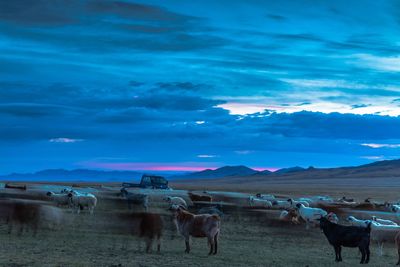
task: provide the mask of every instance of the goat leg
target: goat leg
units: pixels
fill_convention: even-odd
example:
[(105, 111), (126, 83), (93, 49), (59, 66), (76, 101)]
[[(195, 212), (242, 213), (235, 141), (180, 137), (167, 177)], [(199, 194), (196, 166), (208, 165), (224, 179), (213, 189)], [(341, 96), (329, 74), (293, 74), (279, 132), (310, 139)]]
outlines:
[(214, 255), (218, 254), (217, 253), (218, 245), (218, 232), (214, 237)]
[(214, 242), (213, 237), (208, 237), (208, 243), (210, 247), (210, 249), (208, 255), (211, 255), (213, 253), (214, 247)]
[(339, 262), (344, 261), (342, 260), (341, 251), (342, 249), (340, 245), (338, 248), (338, 250)]
[(366, 255), (365, 248), (361, 246), (359, 248), (361, 252), (362, 256), (361, 257), (360, 264), (364, 264)]
[(185, 242), (186, 247), (185, 252), (188, 253), (190, 252), (190, 249), (189, 238), (187, 238), (186, 237)]
[(152, 237), (151, 239), (150, 237), (146, 239), (146, 253), (150, 253), (152, 245)]
[(157, 237), (157, 252), (159, 253), (160, 252), (161, 244), (161, 236), (160, 233)]
[(366, 248), (366, 258), (365, 263), (367, 264), (369, 261), (370, 257), (370, 253), (369, 244), (368, 245)]
[(339, 258), (338, 247), (336, 246), (334, 246), (335, 254), (335, 261), (338, 262), (339, 262)]

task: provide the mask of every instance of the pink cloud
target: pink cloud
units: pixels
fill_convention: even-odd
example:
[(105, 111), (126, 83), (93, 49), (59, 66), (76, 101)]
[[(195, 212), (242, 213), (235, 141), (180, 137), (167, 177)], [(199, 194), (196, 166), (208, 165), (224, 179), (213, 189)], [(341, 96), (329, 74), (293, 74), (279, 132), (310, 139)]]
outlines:
[[(175, 163), (157, 163), (125, 162), (85, 162), (78, 164), (88, 168), (92, 168), (114, 170), (121, 170), (141, 171), (145, 170), (150, 171), (183, 171), (194, 172), (201, 171), (207, 169), (211, 169), (213, 170), (221, 166), (216, 167), (215, 165), (202, 165), (201, 163), (193, 162), (187, 162), (179, 164)], [(267, 170), (274, 171), (278, 168), (262, 167), (254, 167), (253, 169), (260, 171)]]
[(143, 163), (121, 162), (108, 163), (100, 162), (88, 162), (83, 164), (85, 167), (94, 168), (106, 169), (115, 170), (138, 170), (161, 171), (201, 171), (205, 169), (214, 169), (217, 167), (211, 166), (207, 166), (179, 165), (172, 163)]

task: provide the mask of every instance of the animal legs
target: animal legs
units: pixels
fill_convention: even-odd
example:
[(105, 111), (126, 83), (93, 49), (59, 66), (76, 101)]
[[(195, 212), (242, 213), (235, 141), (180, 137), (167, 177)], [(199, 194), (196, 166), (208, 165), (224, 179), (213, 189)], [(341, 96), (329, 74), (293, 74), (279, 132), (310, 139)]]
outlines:
[(335, 252), (335, 261), (338, 262), (339, 262), (339, 251), (338, 253), (339, 247), (335, 246), (334, 248)]
[(366, 251), (365, 247), (361, 246), (360, 245), (359, 249), (362, 255), (361, 257), (360, 264), (364, 264), (366, 255)]
[(214, 255), (217, 254), (218, 246), (218, 237), (219, 233), (217, 233), (214, 237)]
[(152, 243), (153, 239), (151, 238), (147, 238), (146, 241), (146, 253), (150, 253), (152, 245)]
[(161, 235), (158, 235), (157, 238), (157, 252), (160, 252), (161, 244)]
[(339, 262), (342, 261), (341, 251), (342, 249), (340, 245), (338, 248), (338, 260)]
[(210, 247), (210, 250), (208, 255), (211, 255), (213, 253), (214, 247), (214, 238), (212, 237), (208, 237), (208, 243)]
[(189, 244), (190, 239), (188, 235), (186, 238), (185, 236), (185, 243), (186, 247), (185, 252), (188, 253), (190, 252), (190, 242)]
[(398, 263), (397, 261), (396, 265), (400, 265), (400, 245), (396, 239), (396, 243), (398, 255)]
[(370, 251), (369, 244), (366, 248), (366, 258), (365, 263), (368, 263), (370, 258)]

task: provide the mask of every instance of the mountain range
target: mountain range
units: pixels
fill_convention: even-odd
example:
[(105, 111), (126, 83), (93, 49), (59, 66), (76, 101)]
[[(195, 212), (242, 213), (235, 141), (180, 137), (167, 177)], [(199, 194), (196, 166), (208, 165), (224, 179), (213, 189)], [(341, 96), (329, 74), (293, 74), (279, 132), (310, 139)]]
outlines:
[[(270, 181), (278, 180), (282, 181), (286, 181), (326, 179), (343, 179), (388, 177), (393, 178), (400, 177), (400, 160), (385, 160), (363, 165), (351, 167), (325, 168), (317, 168), (311, 167), (305, 168), (299, 167), (283, 168), (273, 172), (266, 170), (260, 172), (245, 166), (226, 166), (212, 170), (208, 169), (202, 171), (189, 173), (171, 175), (171, 173), (156, 173), (159, 175), (163, 175), (167, 177), (171, 180), (177, 180), (181, 181), (190, 180), (203, 180), (203, 179), (220, 181), (225, 180), (245, 182)], [(16, 173), (0, 176), (0, 180), (7, 181), (70, 181), (79, 182), (77, 181), (120, 182), (139, 181), (143, 172), (139, 171), (108, 171), (81, 169), (72, 170), (58, 169), (49, 169), (31, 173)]]

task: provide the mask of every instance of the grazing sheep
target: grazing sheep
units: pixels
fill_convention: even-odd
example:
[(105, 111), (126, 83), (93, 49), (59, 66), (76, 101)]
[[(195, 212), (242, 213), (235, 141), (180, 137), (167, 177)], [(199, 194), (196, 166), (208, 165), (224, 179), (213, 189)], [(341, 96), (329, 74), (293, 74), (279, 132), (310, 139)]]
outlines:
[(351, 203), (355, 202), (353, 198), (346, 198), (344, 195), (343, 197), (337, 200), (337, 202), (342, 202)]
[(272, 208), (272, 204), (271, 201), (267, 200), (254, 198), (255, 197), (251, 196), (249, 198), (249, 205), (252, 206), (261, 206), (267, 208)]
[(331, 197), (323, 196), (313, 196), (315, 197), (311, 197), (311, 198), (315, 204), (329, 204), (333, 202), (333, 199)]
[(161, 244), (161, 238), (163, 231), (163, 222), (161, 218), (160, 214), (152, 213), (148, 213), (143, 213), (135, 214), (132, 216), (138, 216), (141, 218), (140, 227), (139, 237), (147, 239), (146, 240), (146, 252), (149, 253), (151, 249), (154, 239), (157, 239), (157, 251), (160, 252)]
[(358, 219), (353, 216), (349, 216), (348, 215), (347, 220), (352, 226), (356, 226), (366, 228), (371, 221), (369, 220), (362, 220)]
[(298, 203), (296, 206), (296, 210), (297, 210), (300, 216), (306, 223), (306, 227), (308, 230), (309, 226), (309, 223), (316, 225), (319, 223), (319, 219), (322, 217), (325, 217), (327, 214), (328, 213), (324, 210), (319, 208), (315, 208), (305, 207), (302, 203)]
[(122, 189), (121, 190), (121, 194), (127, 201), (128, 205), (128, 209), (132, 209), (132, 205), (141, 205), (144, 209), (146, 212), (148, 208), (149, 197), (145, 194), (137, 194), (129, 192), (124, 188)]
[(372, 218), (372, 221), (376, 222), (382, 225), (391, 225), (398, 226), (398, 224), (390, 220), (389, 220), (378, 218), (375, 216), (370, 217)]
[(275, 200), (273, 201), (272, 202), (272, 208), (279, 209), (290, 209), (291, 207), (290, 203), (287, 201), (279, 200)]
[(257, 193), (256, 196), (256, 198), (261, 199), (272, 201), (276, 199), (274, 195), (270, 194), (265, 194)]
[(64, 188), (59, 192), (62, 194), (67, 194), (73, 191), (75, 191), (69, 188)]
[(333, 223), (328, 220), (323, 216), (320, 220), (320, 227), (323, 231), (330, 244), (334, 247), (335, 253), (335, 261), (338, 262), (342, 261), (341, 251), (341, 247), (358, 247), (362, 255), (360, 263), (365, 264), (369, 262), (370, 254), (370, 248), (369, 250), (370, 240), (371, 224), (368, 224), (367, 228), (363, 228), (354, 226), (345, 226)]
[[(190, 192), (188, 192), (188, 195), (191, 200), (191, 201), (195, 202), (197, 201), (212, 202), (212, 197), (207, 195), (201, 195)], [(204, 193), (207, 193), (205, 190)]]
[(69, 194), (62, 193), (60, 194), (49, 191), (49, 192), (46, 193), (47, 196), (51, 198), (52, 201), (56, 203), (57, 206), (70, 206), (70, 199), (68, 195)]
[(395, 241), (395, 237), (400, 231), (400, 226), (390, 225), (381, 225), (376, 223), (372, 223), (371, 226), (371, 241), (373, 241), (377, 243), (379, 251), (379, 255), (382, 256), (383, 254), (383, 246), (385, 242), (391, 242)]
[(304, 205), (305, 207), (309, 207), (310, 206), (308, 202), (303, 200), (294, 200), (291, 198), (290, 198), (286, 201), (288, 201), (291, 207), (291, 208), (295, 208), (298, 203), (300, 203)]
[(185, 210), (180, 206), (173, 205), (171, 208), (174, 212), (175, 221), (179, 232), (185, 239), (186, 248), (185, 252), (188, 253), (190, 252), (190, 236), (195, 237), (207, 237), (210, 248), (209, 255), (213, 254), (217, 254), (218, 244), (218, 238), (220, 231), (220, 217), (215, 214), (203, 214), (195, 215)]
[(400, 213), (400, 205), (396, 204), (390, 204), (389, 208), (390, 208), (391, 211), (396, 213)]
[(8, 233), (11, 233), (14, 226), (18, 225), (19, 229), (18, 234), (21, 235), (24, 228), (31, 229), (33, 230), (33, 235), (36, 236), (39, 226), (47, 226), (51, 228), (60, 224), (62, 220), (62, 212), (58, 208), (46, 205), (36, 202), (16, 200), (0, 200), (0, 216), (8, 225)]
[(141, 212), (137, 212), (129, 213), (124, 212), (120, 213), (116, 213), (116, 221), (112, 221), (112, 223), (109, 230), (111, 231), (115, 230), (121, 233), (127, 234), (128, 233), (134, 236), (138, 236), (144, 240), (146, 244), (146, 253), (150, 253), (152, 249), (153, 242), (157, 239), (157, 251), (160, 252), (161, 246), (161, 238), (163, 234), (164, 228), (164, 223), (160, 214), (156, 213)]
[(292, 209), (288, 211), (286, 210), (284, 210), (280, 213), (279, 220), (287, 222), (291, 222), (295, 224), (299, 224), (300, 223), (298, 219), (298, 215), (294, 209)]
[(164, 201), (168, 202), (171, 205), (178, 205), (178, 206), (180, 205), (186, 208), (187, 210), (187, 206), (188, 207), (186, 202), (183, 198), (179, 197), (171, 196), (166, 196), (164, 199)]
[(97, 198), (92, 194), (83, 194), (70, 192), (68, 195), (70, 199), (70, 204), (75, 208), (77, 213), (79, 214), (81, 209), (84, 209), (84, 207), (87, 207), (91, 215), (92, 213), (93, 215), (94, 208), (96, 207), (97, 203)]
[(314, 202), (315, 201), (310, 198), (305, 197), (301, 197), (296, 200), (300, 201), (304, 201), (309, 203), (310, 204)]

